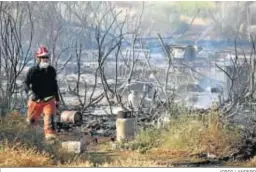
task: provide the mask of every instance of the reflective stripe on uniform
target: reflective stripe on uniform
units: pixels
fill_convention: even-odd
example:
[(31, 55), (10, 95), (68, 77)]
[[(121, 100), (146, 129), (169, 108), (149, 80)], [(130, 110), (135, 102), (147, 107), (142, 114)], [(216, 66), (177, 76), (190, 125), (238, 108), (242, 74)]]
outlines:
[(51, 96), (47, 97), (42, 100), (40, 100), (40, 99), (35, 102), (41, 102), (42, 101), (46, 102), (52, 99), (53, 97), (54, 99), (54, 96)]

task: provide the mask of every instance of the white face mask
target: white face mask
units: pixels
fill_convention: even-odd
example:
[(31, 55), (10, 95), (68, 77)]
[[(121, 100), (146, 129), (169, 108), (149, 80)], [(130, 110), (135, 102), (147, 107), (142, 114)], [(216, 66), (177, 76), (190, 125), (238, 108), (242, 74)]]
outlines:
[(42, 68), (47, 68), (49, 66), (49, 62), (40, 62), (39, 67)]

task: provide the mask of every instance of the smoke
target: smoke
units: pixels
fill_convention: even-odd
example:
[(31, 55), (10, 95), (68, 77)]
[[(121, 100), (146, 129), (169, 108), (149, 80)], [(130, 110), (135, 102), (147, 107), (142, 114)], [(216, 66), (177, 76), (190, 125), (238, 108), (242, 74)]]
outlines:
[(204, 38), (213, 30), (214, 26), (213, 25), (209, 25), (211, 26), (207, 26), (209, 27), (200, 35), (198, 39), (196, 39), (195, 44), (196, 46), (198, 42), (199, 41)]
[(194, 104), (193, 108), (196, 109), (208, 109), (212, 107), (217, 101), (218, 103), (218, 96), (219, 95), (208, 92), (205, 92), (205, 93), (199, 95), (198, 97), (198, 101)]

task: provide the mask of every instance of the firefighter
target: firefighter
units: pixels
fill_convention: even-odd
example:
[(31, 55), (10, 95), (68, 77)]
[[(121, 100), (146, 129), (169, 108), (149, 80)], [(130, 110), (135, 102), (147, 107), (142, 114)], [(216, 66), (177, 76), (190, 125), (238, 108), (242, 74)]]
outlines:
[[(29, 96), (28, 105), (27, 118), (27, 122), (32, 125), (37, 126), (37, 122), (42, 114), (43, 115), (45, 140), (47, 141), (56, 140), (56, 130), (54, 121), (54, 117), (59, 106), (58, 84), (56, 78), (56, 72), (55, 68), (50, 65), (49, 62), (50, 58), (50, 54), (48, 50), (45, 46), (40, 46), (36, 53), (36, 58), (37, 64), (29, 69), (24, 82), (25, 91)], [(31, 93), (31, 95), (28, 94)]]

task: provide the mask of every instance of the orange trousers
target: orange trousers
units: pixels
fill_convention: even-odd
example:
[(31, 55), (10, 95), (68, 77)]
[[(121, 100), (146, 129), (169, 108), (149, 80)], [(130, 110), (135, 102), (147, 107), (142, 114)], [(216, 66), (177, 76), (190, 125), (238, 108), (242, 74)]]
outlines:
[(56, 134), (56, 131), (54, 121), (54, 117), (56, 114), (56, 100), (54, 99), (52, 99), (46, 102), (37, 102), (30, 100), (29, 99), (28, 104), (27, 121), (28, 119), (31, 124), (37, 125), (37, 122), (41, 116), (42, 113), (44, 116), (44, 131), (45, 135), (50, 134)]

